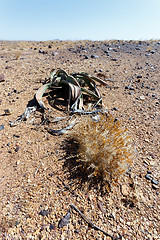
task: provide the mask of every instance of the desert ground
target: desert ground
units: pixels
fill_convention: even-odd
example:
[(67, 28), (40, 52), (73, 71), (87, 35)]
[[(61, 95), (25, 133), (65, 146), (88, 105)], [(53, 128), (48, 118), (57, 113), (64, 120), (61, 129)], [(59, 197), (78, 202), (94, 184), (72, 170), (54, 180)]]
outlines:
[[(0, 157), (0, 239), (15, 239), (55, 239), (59, 240), (76, 239), (98, 239), (118, 239), (153, 240), (160, 240), (160, 197), (159, 193), (160, 171), (160, 60), (160, 41), (156, 40), (142, 41), (124, 41), (120, 40), (100, 41), (57, 41), (36, 42), (28, 41), (0, 41)], [(52, 69), (63, 69), (69, 73), (78, 72), (86, 72), (107, 82), (107, 86), (96, 84), (103, 98), (103, 108), (108, 110), (114, 117), (120, 121), (122, 126), (127, 129), (132, 139), (134, 152), (132, 164), (127, 171), (110, 190), (101, 192), (96, 185), (88, 188), (87, 182), (81, 185), (81, 176), (73, 177), (66, 163), (71, 160), (66, 155), (63, 146), (69, 133), (62, 135), (53, 135), (49, 133), (47, 123), (42, 124), (41, 113), (37, 112), (26, 121), (22, 121), (19, 125), (11, 127), (9, 122), (15, 120), (24, 112), (28, 102), (33, 98), (36, 90), (48, 79)], [(68, 114), (65, 107), (60, 105), (56, 107), (50, 105), (45, 95), (43, 100), (53, 117), (64, 117)], [(84, 219), (81, 214), (71, 207), (72, 204), (97, 226), (110, 235), (110, 236), (95, 228)], [(50, 123), (50, 128), (59, 128), (59, 125)], [(65, 226), (61, 226), (60, 222), (65, 222)]]

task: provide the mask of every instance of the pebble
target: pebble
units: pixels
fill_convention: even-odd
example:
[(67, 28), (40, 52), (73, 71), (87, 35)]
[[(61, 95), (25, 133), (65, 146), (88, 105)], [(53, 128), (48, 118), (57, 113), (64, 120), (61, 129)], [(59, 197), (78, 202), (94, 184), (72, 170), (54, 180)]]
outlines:
[(87, 55), (84, 56), (85, 59), (89, 59), (89, 56)]
[(55, 223), (54, 223), (50, 224), (50, 225), (49, 229), (52, 230), (56, 229), (55, 228)]
[(41, 210), (39, 213), (39, 215), (46, 216), (50, 213), (49, 212), (48, 210)]
[(110, 56), (109, 51), (105, 50), (104, 49), (104, 53), (108, 55), (106, 56)]
[(146, 174), (145, 177), (147, 180), (152, 180), (152, 177), (148, 174)]
[(4, 74), (0, 74), (0, 82), (4, 82), (5, 81), (4, 76)]
[(159, 188), (159, 186), (153, 184), (152, 187), (154, 190), (160, 189)]
[(118, 58), (111, 58), (112, 61), (118, 61)]
[(129, 86), (125, 86), (125, 89), (135, 91), (135, 89), (134, 88)]
[(21, 147), (17, 146), (16, 145), (15, 152), (18, 152), (20, 148)]
[(92, 54), (91, 57), (91, 58), (95, 59), (100, 57), (97, 55)]
[(158, 185), (158, 181), (154, 179), (152, 179), (151, 182), (153, 184)]
[(156, 52), (153, 50), (151, 50), (150, 53), (153, 54)]
[(152, 54), (150, 53), (145, 53), (145, 56), (150, 56)]
[(75, 233), (79, 233), (79, 229), (77, 229), (76, 228)]
[(4, 110), (6, 116), (7, 115), (11, 115), (12, 111), (13, 110), (7, 109)]
[(119, 110), (115, 107), (113, 107), (113, 110), (117, 111)]
[(48, 52), (41, 49), (39, 49), (39, 53), (45, 54), (49, 53)]
[(58, 55), (58, 52), (52, 52), (52, 56), (54, 56)]
[(71, 215), (71, 214), (69, 211), (60, 221), (58, 225), (59, 228), (63, 228), (63, 227), (68, 225)]
[(141, 100), (145, 100), (145, 96), (143, 95), (138, 98)]
[(0, 130), (3, 130), (4, 129), (4, 125), (0, 125)]
[(129, 194), (129, 189), (126, 185), (122, 185), (121, 187), (121, 191), (124, 196), (128, 196)]
[(138, 79), (142, 78), (142, 75), (137, 75), (137, 79)]
[(98, 201), (98, 203), (97, 204), (102, 213), (104, 213), (105, 215), (106, 211), (103, 206), (103, 202), (102, 201)]

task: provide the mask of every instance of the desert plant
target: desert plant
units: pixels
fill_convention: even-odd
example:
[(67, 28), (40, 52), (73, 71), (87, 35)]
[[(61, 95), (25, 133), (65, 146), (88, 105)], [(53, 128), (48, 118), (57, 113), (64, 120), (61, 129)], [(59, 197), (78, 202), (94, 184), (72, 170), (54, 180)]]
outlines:
[(47, 89), (51, 90), (51, 96), (54, 89), (55, 90), (59, 90), (64, 96), (67, 91), (68, 93), (68, 110), (73, 113), (84, 113), (84, 100), (86, 96), (91, 99), (89, 100), (95, 103), (86, 111), (94, 110), (92, 109), (96, 108), (99, 104), (102, 108), (102, 98), (100, 93), (98, 89), (97, 90), (96, 81), (100, 84), (107, 85), (106, 81), (94, 76), (90, 76), (89, 74), (83, 72), (81, 73), (74, 73), (69, 75), (65, 71), (61, 69), (57, 70), (57, 72), (54, 68), (51, 72), (49, 79), (46, 80), (44, 85), (41, 86), (37, 91), (35, 95), (33, 100), (29, 101), (25, 111), (17, 120), (13, 121), (10, 122), (10, 126), (15, 126), (21, 122), (23, 120), (24, 120), (28, 119), (31, 113), (36, 111), (38, 107), (39, 108), (43, 109), (44, 111), (45, 107), (43, 103), (42, 98), (44, 94)]
[(13, 60), (18, 60), (20, 58), (21, 54), (21, 52), (20, 51), (16, 51), (15, 54), (15, 59)]
[(69, 89), (68, 94), (69, 92), (68, 110), (73, 110), (82, 109), (84, 105), (83, 106), (83, 101), (84, 95), (86, 95), (97, 101), (98, 101), (98, 103), (102, 102), (102, 99), (100, 94), (96, 86), (96, 82), (101, 83), (99, 84), (107, 85), (107, 83), (101, 79), (90, 75), (86, 73), (74, 73), (70, 75), (65, 72), (65, 71), (61, 69), (56, 71), (53, 69), (51, 73), (47, 83), (40, 87), (35, 96), (35, 97), (41, 108), (45, 108), (44, 107), (42, 100), (43, 95), (47, 89), (63, 88), (64, 86), (68, 86)]
[(79, 164), (78, 167), (84, 172), (88, 175), (88, 179), (96, 178), (108, 183), (116, 182), (121, 175), (125, 172), (131, 163), (132, 150), (131, 145), (131, 138), (127, 135), (127, 131), (122, 128), (119, 121), (115, 121), (112, 116), (108, 116), (105, 114), (100, 114), (95, 116), (95, 118), (88, 116), (83, 116), (79, 124), (77, 124), (72, 135), (73, 139), (78, 143), (78, 147), (77, 160)]

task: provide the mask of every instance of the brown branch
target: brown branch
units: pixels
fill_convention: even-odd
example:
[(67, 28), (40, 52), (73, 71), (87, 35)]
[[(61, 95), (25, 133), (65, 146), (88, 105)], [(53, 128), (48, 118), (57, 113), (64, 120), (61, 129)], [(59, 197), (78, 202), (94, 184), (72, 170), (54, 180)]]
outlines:
[(81, 199), (82, 199), (82, 197), (69, 188), (68, 185), (66, 185), (62, 179), (60, 179), (59, 175), (57, 178), (63, 183), (64, 187), (68, 190), (73, 194)]
[(71, 182), (60, 189), (55, 193), (58, 193), (70, 185), (71, 185), (76, 181), (73, 181)]
[(107, 236), (108, 236), (113, 240), (121, 239), (124, 235), (125, 235), (127, 234), (122, 235), (119, 237), (115, 237), (106, 232), (102, 229), (93, 223), (92, 222), (92, 221), (87, 218), (78, 208), (77, 210), (77, 206), (76, 208), (73, 204), (70, 205), (71, 207), (72, 208), (79, 213), (84, 220), (93, 228), (102, 232)]

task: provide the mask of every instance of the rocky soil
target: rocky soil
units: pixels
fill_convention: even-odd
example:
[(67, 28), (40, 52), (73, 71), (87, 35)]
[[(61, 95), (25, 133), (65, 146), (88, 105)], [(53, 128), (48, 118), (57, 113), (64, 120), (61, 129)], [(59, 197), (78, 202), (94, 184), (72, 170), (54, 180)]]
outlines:
[[(96, 225), (112, 236), (118, 237), (124, 234), (121, 239), (139, 239), (156, 240), (160, 239), (160, 199), (159, 195), (160, 167), (160, 67), (160, 41), (75, 41), (19, 42), (0, 41), (0, 134), (1, 138), (0, 145), (0, 230), (0, 239), (98, 239), (112, 239), (103, 232), (95, 229), (77, 212), (71, 207), (72, 203), (89, 219)], [(10, 127), (9, 122), (15, 119), (24, 112), (28, 101), (32, 99), (36, 91), (50, 75), (51, 70), (60, 68), (70, 73), (77, 72), (86, 72), (106, 80), (107, 86), (98, 86), (103, 98), (103, 107), (109, 111), (114, 117), (121, 121), (122, 126), (128, 129), (129, 133), (133, 140), (134, 153), (132, 166), (109, 192), (101, 192), (93, 185), (89, 190), (86, 182), (82, 187), (79, 183), (81, 176), (73, 178), (66, 164), (65, 151), (63, 147), (67, 135), (51, 135), (47, 130), (46, 124), (41, 124), (41, 113), (37, 113), (26, 121), (14, 127)], [(60, 105), (54, 107), (49, 105), (46, 96), (44, 102), (54, 117), (63, 117), (67, 115), (65, 107)], [(68, 190), (63, 184), (70, 186)], [(59, 126), (54, 125), (57, 129)]]

